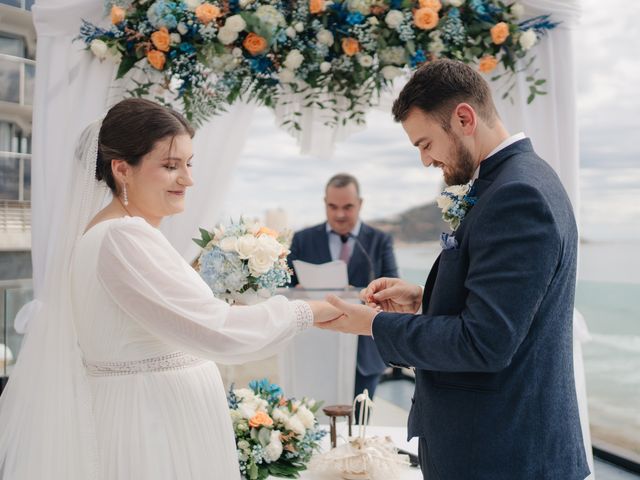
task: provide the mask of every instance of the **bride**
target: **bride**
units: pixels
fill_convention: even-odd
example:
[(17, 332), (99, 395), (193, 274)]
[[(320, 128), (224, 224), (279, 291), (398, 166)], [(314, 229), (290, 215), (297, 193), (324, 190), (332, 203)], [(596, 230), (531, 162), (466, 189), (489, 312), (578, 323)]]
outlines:
[[(71, 186), (66, 211), (60, 212), (69, 228), (69, 237), (55, 246), (54, 263), (48, 267), (47, 297), (32, 321), (17, 364), (0, 402), (0, 475), (1, 479), (108, 480), (192, 480), (207, 479), (231, 480), (240, 478), (233, 432), (223, 385), (215, 362), (233, 363), (259, 359), (277, 352), (284, 342), (306, 327), (340, 316), (328, 303), (291, 301), (279, 295), (255, 306), (232, 306), (218, 299), (157, 229), (163, 217), (183, 211), (186, 190), (193, 184), (191, 173), (193, 129), (179, 113), (146, 100), (127, 99), (112, 107), (102, 121), (87, 127), (78, 144), (75, 180)], [(107, 193), (104, 184), (112, 193), (112, 201), (96, 214)]]

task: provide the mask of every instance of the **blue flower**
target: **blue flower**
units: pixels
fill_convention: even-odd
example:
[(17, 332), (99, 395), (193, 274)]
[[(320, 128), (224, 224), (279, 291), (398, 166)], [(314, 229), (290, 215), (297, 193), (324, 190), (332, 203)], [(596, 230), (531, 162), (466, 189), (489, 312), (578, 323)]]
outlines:
[(402, 5), (402, 0), (391, 0), (391, 9), (395, 9), (397, 10), (401, 9)]
[(180, 51), (181, 51), (188, 54), (193, 53), (197, 50), (195, 48), (192, 44), (183, 42), (179, 46)]
[(147, 11), (147, 17), (149, 22), (153, 27), (158, 28), (165, 27), (169, 29), (174, 29), (177, 25), (177, 19), (173, 13), (176, 8), (176, 3), (172, 2), (166, 2), (163, 0), (158, 0), (152, 4)]
[(265, 73), (272, 65), (271, 60), (263, 56), (259, 56), (261, 57), (254, 58), (250, 60), (250, 65), (252, 70), (258, 73)]
[(410, 64), (412, 68), (416, 67), (420, 64), (425, 62), (426, 58), (425, 53), (423, 49), (418, 49), (415, 54), (411, 56), (410, 60)]
[(347, 17), (346, 21), (351, 25), (355, 25), (359, 24), (363, 22), (365, 18), (363, 14), (359, 12), (351, 12)]

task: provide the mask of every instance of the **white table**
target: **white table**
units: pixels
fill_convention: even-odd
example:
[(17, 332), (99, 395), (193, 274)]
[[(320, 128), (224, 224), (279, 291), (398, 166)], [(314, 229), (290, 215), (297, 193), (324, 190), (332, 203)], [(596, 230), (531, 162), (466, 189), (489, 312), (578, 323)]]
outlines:
[[(409, 442), (406, 441), (407, 430), (406, 427), (377, 427), (369, 426), (367, 429), (367, 437), (374, 436), (389, 436), (397, 447), (417, 455), (418, 451), (418, 439), (414, 438)], [(423, 480), (422, 471), (418, 468), (408, 467), (402, 471), (402, 474), (396, 478), (384, 480)], [(303, 480), (328, 480), (336, 478), (308, 471), (303, 471), (299, 477)], [(343, 435), (346, 437), (347, 428), (346, 423), (338, 423), (338, 436)], [(328, 450), (330, 445), (329, 438), (329, 433), (323, 438), (322, 447), (323, 451)], [(357, 425), (352, 432), (357, 435)], [(337, 443), (341, 444), (340, 437)], [(330, 430), (327, 425), (326, 430)], [(274, 479), (274, 477), (269, 477), (269, 479)]]

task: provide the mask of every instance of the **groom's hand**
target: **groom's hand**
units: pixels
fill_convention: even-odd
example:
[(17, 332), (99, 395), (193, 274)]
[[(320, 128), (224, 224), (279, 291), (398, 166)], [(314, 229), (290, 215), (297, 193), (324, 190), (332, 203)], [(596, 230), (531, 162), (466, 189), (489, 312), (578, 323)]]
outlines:
[(378, 307), (386, 312), (415, 313), (420, 309), (422, 302), (422, 288), (397, 278), (388, 278), (384, 277), (375, 280), (369, 284), (369, 286), (361, 291), (360, 296), (362, 301), (367, 305), (371, 307)]
[(372, 336), (372, 322), (378, 311), (374, 308), (368, 306), (357, 304), (353, 304), (346, 302), (334, 295), (330, 295), (326, 297), (326, 301), (343, 314), (339, 318), (320, 324), (316, 324), (319, 328), (332, 330), (340, 332), (368, 336)]

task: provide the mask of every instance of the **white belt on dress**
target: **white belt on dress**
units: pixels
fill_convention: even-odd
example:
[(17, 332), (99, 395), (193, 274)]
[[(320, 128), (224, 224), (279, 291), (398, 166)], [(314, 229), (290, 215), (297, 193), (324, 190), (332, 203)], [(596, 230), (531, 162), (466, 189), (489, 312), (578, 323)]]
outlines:
[(180, 369), (197, 365), (206, 361), (205, 360), (182, 352), (177, 352), (169, 354), (135, 361), (111, 362), (92, 362), (82, 359), (88, 375), (95, 377), (128, 375), (151, 372), (159, 372)]

